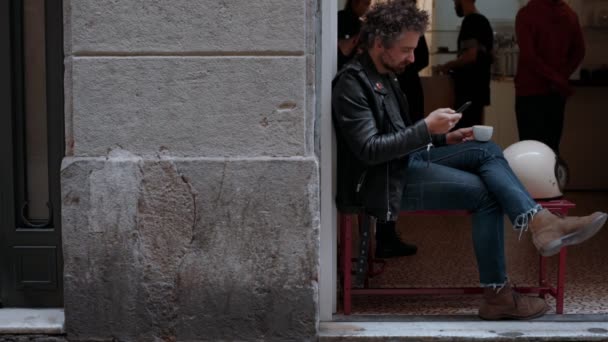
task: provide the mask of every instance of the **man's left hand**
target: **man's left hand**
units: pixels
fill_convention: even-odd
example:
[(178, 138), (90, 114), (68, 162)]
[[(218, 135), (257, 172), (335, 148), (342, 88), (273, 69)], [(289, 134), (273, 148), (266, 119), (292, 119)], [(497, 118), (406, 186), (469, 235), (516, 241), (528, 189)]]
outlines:
[(448, 145), (456, 144), (468, 141), (474, 140), (474, 136), (472, 127), (467, 127), (469, 128), (463, 128), (447, 133), (446, 137), (446, 141)]

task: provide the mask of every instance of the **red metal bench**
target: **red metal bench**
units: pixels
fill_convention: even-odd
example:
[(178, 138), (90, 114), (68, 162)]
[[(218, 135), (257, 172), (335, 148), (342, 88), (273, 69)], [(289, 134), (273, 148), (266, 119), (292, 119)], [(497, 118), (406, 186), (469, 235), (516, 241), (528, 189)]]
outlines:
[[(352, 262), (360, 259), (353, 259), (352, 248), (352, 224), (355, 214), (340, 214), (340, 266), (342, 278), (343, 313), (350, 316), (353, 295), (443, 295), (481, 294), (484, 289), (477, 287), (465, 287), (435, 288), (431, 287), (421, 288), (370, 288), (368, 279), (383, 272), (383, 265), (378, 272), (372, 268), (374, 264), (384, 265), (384, 261), (372, 259), (371, 243), (367, 254), (368, 268), (365, 272), (365, 278), (362, 288), (352, 288)], [(547, 293), (556, 299), (556, 314), (563, 314), (564, 289), (566, 266), (566, 257), (567, 251), (564, 246), (559, 254), (557, 283), (555, 287), (548, 283), (547, 277), (546, 258), (539, 255), (539, 281), (538, 286), (516, 287), (520, 293), (537, 293), (543, 298)], [(565, 200), (538, 202), (545, 208), (561, 215), (567, 215), (569, 210), (575, 207), (575, 203)], [(436, 216), (440, 215), (463, 216), (471, 215), (469, 211), (443, 211), (431, 210), (429, 211), (402, 211), (399, 216)], [(365, 216), (359, 215), (360, 220)]]

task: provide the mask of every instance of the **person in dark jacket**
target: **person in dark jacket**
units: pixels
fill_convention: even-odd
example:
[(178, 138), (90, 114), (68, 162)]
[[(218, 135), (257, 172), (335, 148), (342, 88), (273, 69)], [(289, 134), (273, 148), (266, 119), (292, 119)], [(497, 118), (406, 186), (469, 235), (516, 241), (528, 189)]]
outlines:
[(364, 52), (345, 65), (333, 81), (332, 110), (338, 143), (338, 189), (337, 204), (340, 211), (363, 210), (380, 222), (395, 222), (401, 210), (467, 210), (472, 212), (472, 235), (480, 282), (484, 293), (479, 315), (482, 319), (528, 319), (541, 316), (549, 309), (543, 298), (516, 295), (509, 284), (506, 271), (504, 249), (504, 214), (509, 217), (515, 229), (522, 233), (530, 229), (534, 244), (543, 255), (554, 255), (563, 246), (579, 243), (593, 236), (605, 224), (608, 214), (598, 213), (583, 217), (558, 217), (534, 201), (509, 166), (500, 149), (495, 143), (472, 141), (474, 137), (470, 127), (452, 130), (462, 116), (450, 109), (437, 109), (423, 119), (413, 123), (409, 117), (407, 101), (400, 89), (395, 74), (403, 71), (408, 64), (414, 62), (414, 50), (428, 23), (428, 14), (418, 9), (408, 0), (387, 0), (377, 4), (367, 13), (360, 37)]
[[(357, 47), (359, 40), (359, 35), (362, 21), (361, 18), (369, 8), (371, 1), (367, 0), (349, 0), (344, 9), (338, 12), (338, 71), (357, 54)], [(378, 223), (375, 236), (376, 240), (375, 256), (378, 258), (387, 258), (409, 256), (416, 254), (418, 246), (402, 241), (397, 232), (394, 222), (386, 222), (384, 223)], [(422, 113), (423, 102), (421, 104), (417, 96), (422, 96), (422, 91), (419, 78), (415, 79), (418, 74), (411, 70), (413, 66), (408, 66), (410, 70), (405, 71), (403, 81), (408, 84), (408, 89), (411, 89), (414, 99), (410, 104), (415, 107), (414, 112), (418, 113), (418, 109)], [(428, 63), (428, 53), (427, 55), (427, 65)], [(415, 73), (416, 76), (411, 75)]]
[[(421, 35), (414, 51), (414, 62), (408, 65), (405, 69), (405, 71), (397, 76), (401, 88), (405, 94), (409, 105), (409, 111), (410, 117), (413, 122), (423, 119), (425, 114), (423, 89), (419, 73), (429, 65), (429, 52), (427, 43), (424, 35)], [(416, 4), (416, 0), (412, 1)]]
[(337, 59), (338, 61), (338, 70), (340, 70), (344, 64), (353, 58), (357, 51), (358, 39), (361, 26), (361, 21), (358, 17), (347, 11), (343, 10), (338, 13), (338, 47), (337, 51), (338, 55)]

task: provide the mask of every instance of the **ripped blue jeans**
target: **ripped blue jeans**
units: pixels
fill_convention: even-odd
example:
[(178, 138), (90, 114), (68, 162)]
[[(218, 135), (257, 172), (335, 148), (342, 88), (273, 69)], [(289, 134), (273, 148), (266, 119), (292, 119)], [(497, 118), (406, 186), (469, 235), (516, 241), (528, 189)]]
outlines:
[(528, 227), (528, 223), (537, 212), (542, 209), (530, 196), (504, 159), (501, 148), (492, 142), (476, 142), (472, 141), (455, 145), (444, 146), (414, 153), (410, 157), (402, 203), (402, 210), (472, 210), (472, 234), (481, 287), (501, 287), (507, 282), (504, 247), (504, 214), (508, 216), (516, 229), (523, 233)]

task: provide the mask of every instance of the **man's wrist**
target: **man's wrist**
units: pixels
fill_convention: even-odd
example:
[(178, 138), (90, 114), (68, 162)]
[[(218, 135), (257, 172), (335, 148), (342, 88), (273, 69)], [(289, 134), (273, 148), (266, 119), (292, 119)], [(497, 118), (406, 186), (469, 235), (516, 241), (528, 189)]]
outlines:
[(433, 134), (431, 132), (429, 123), (428, 118), (424, 118), (423, 120), (426, 127), (427, 131), (429, 134), (429, 135)]

